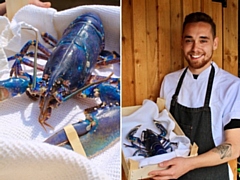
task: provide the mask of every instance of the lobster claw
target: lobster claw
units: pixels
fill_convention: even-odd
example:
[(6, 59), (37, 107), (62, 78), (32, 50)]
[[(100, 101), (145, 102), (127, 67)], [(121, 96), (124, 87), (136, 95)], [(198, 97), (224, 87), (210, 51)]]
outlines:
[[(23, 94), (32, 82), (32, 76), (27, 73), (22, 73), (17, 76), (18, 77), (14, 77), (1, 81), (0, 82), (0, 101), (2, 101), (11, 98), (20, 94)], [(37, 81), (40, 81), (39, 77), (38, 79), (37, 77)]]
[(0, 101), (2, 101), (23, 93), (25, 92), (29, 84), (29, 81), (23, 78), (17, 78), (13, 77), (3, 81), (0, 81)]
[[(45, 140), (44, 142), (50, 144), (58, 146), (63, 146), (68, 143), (69, 143), (66, 133), (64, 130), (65, 129), (62, 129), (50, 137)], [(76, 131), (79, 137), (87, 133), (91, 128), (92, 127), (92, 123), (88, 120), (83, 120), (85, 121), (80, 121), (76, 123), (72, 124), (72, 125)]]
[(90, 110), (85, 110), (86, 117), (88, 117), (92, 119), (96, 124), (96, 126), (89, 131), (90, 132), (85, 135), (80, 137), (80, 140), (83, 145), (84, 149), (86, 149), (86, 153), (88, 157), (94, 156), (106, 149), (119, 140), (120, 136), (120, 106), (116, 105), (107, 105), (99, 107), (98, 109), (93, 108), (88, 109)]
[(138, 125), (136, 126), (132, 129), (131, 129), (127, 135), (126, 139), (127, 137), (127, 141), (128, 140), (132, 143), (137, 143), (142, 144), (142, 142), (140, 138), (134, 136), (134, 135), (141, 126), (142, 125)]
[[(89, 109), (85, 111), (87, 119), (83, 121), (73, 124), (73, 126), (77, 133), (80, 141), (85, 151), (87, 157), (92, 157), (97, 155), (104, 150), (108, 148), (115, 142), (119, 139), (120, 135), (120, 110), (119, 106), (106, 106), (97, 110)], [(67, 149), (73, 150), (68, 139), (64, 129), (63, 129), (58, 132), (44, 141), (44, 142), (66, 148)]]
[[(77, 123), (73, 124), (73, 126), (77, 133), (80, 141), (85, 151), (87, 157), (92, 157), (97, 155), (104, 150), (108, 148), (113, 144), (119, 140), (120, 134), (120, 109), (119, 105), (115, 104), (110, 105), (106, 104), (105, 106), (100, 105), (92, 108), (89, 108), (84, 111), (86, 119)], [(48, 138), (45, 142), (50, 144), (59, 146), (68, 149), (73, 150), (71, 145), (64, 130), (59, 131), (59, 132)]]
[(155, 125), (160, 131), (159, 137), (160, 136), (161, 137), (165, 137), (167, 135), (167, 131), (165, 127), (158, 121), (157, 120), (153, 120), (153, 121)]

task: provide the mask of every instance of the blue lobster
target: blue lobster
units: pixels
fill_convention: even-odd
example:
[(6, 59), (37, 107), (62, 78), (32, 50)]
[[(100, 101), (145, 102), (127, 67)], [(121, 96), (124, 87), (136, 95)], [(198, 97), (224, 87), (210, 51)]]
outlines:
[[(40, 98), (39, 104), (40, 110), (39, 121), (45, 130), (45, 126), (52, 127), (46, 121), (50, 118), (52, 109), (58, 107), (61, 103), (91, 87), (97, 88), (101, 88), (100, 83), (109, 80), (111, 75), (108, 77), (96, 82), (89, 83), (93, 69), (98, 66), (109, 64), (112, 59), (114, 63), (120, 61), (120, 56), (115, 52), (112, 53), (104, 50), (105, 42), (105, 38), (103, 26), (101, 21), (97, 14), (87, 13), (76, 18), (65, 30), (61, 38), (58, 42), (50, 35), (46, 33), (42, 35), (43, 39), (52, 46), (54, 47), (53, 52), (52, 52), (36, 41), (28, 41), (19, 53), (8, 58), (8, 60), (15, 60), (10, 73), (10, 77), (15, 73), (15, 79), (11, 78), (5, 81), (0, 82), (0, 101), (20, 93), (26, 93), (30, 98), (35, 99)], [(36, 78), (22, 72), (21, 64), (32, 66), (35, 64), (25, 57), (26, 56), (34, 57), (33, 53), (27, 51), (31, 45), (36, 46), (43, 53), (37, 53), (37, 57), (43, 59), (47, 60), (45, 67), (41, 65), (37, 65), (36, 69), (43, 70), (43, 74), (41, 79), (37, 81), (37, 85), (33, 87), (32, 84), (32, 79)], [(22, 84), (18, 84), (23, 81), (25, 82)], [(103, 90), (102, 94), (106, 94)]]
[(173, 150), (172, 144), (176, 144), (171, 142), (167, 139), (164, 137), (167, 135), (167, 131), (163, 125), (158, 121), (154, 120), (154, 123), (159, 130), (160, 130), (160, 134), (158, 134), (155, 132), (149, 129), (142, 131), (141, 138), (137, 137), (134, 136), (134, 135), (140, 127), (142, 125), (139, 125), (135, 127), (128, 133), (127, 138), (131, 143), (131, 145), (125, 144), (123, 144), (127, 147), (138, 149), (133, 153), (133, 157), (134, 156), (138, 154), (140, 156), (149, 157), (166, 153)]

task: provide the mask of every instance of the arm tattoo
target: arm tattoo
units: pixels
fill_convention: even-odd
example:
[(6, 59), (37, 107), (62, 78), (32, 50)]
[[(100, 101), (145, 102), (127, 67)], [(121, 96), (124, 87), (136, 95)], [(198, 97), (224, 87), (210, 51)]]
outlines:
[(219, 154), (221, 159), (224, 159), (226, 157), (231, 157), (232, 153), (232, 145), (228, 143), (223, 143), (225, 144), (222, 144), (213, 149), (212, 151), (217, 153)]

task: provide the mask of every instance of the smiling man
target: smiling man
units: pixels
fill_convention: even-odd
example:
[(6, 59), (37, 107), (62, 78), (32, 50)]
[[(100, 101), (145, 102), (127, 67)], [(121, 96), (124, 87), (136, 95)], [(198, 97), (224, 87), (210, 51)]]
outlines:
[(218, 45), (218, 39), (216, 36), (216, 26), (211, 17), (204, 13), (197, 12), (187, 15), (183, 24), (182, 35), (182, 48), (185, 59), (188, 63), (188, 67), (173, 73), (169, 74), (165, 77), (161, 86), (160, 96), (166, 100), (166, 105), (169, 110), (178, 123), (185, 134), (192, 142), (196, 142), (199, 148), (198, 152), (199, 156), (187, 158), (179, 157), (159, 163), (159, 167), (168, 167), (164, 170), (159, 170), (148, 172), (155, 179), (162, 179), (211, 180), (215, 179), (220, 180), (228, 180), (230, 173), (227, 162), (239, 157), (240, 153), (240, 138), (240, 79), (218, 67), (212, 58), (214, 50), (216, 50)]
[[(184, 25), (183, 37), (182, 42), (182, 47), (184, 54), (185, 58), (188, 62), (190, 71), (194, 74), (199, 74), (208, 67), (209, 67), (212, 61), (212, 59), (213, 51), (217, 49), (218, 41), (218, 39), (215, 34), (211, 29), (212, 29), (210, 24), (203, 22), (197, 22), (195, 23), (189, 23)], [(212, 28), (215, 28), (215, 24), (214, 27)]]

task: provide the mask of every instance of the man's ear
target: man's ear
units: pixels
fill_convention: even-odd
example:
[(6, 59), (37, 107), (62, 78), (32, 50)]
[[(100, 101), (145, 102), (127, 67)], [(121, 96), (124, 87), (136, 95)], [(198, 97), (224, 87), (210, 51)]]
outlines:
[(216, 36), (213, 42), (213, 50), (216, 50), (218, 46), (219, 38), (217, 37)]

